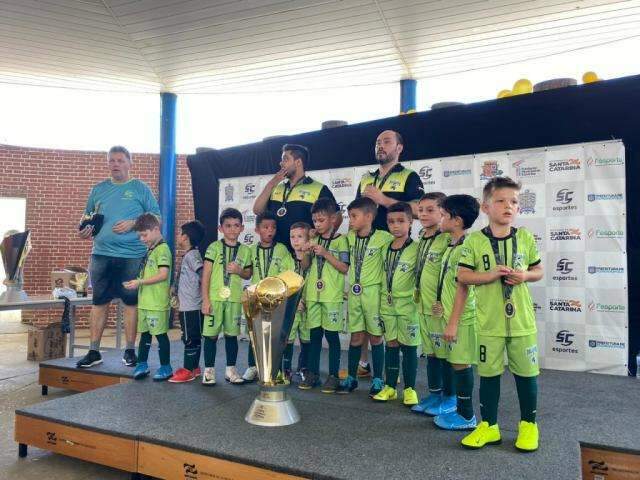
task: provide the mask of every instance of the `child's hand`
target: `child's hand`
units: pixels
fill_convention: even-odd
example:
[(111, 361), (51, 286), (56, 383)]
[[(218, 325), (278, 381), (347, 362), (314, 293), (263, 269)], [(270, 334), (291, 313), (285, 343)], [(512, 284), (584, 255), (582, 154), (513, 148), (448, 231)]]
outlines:
[(134, 290), (139, 288), (140, 282), (138, 279), (134, 279), (129, 281), (123, 282), (123, 287), (128, 290)]
[(527, 281), (526, 278), (526, 271), (514, 270), (506, 277), (505, 283), (509, 285), (518, 285), (523, 283)]
[(211, 313), (211, 302), (208, 300), (203, 299), (201, 310), (201, 312), (205, 315), (210, 315)]
[(491, 275), (493, 281), (499, 280), (503, 277), (508, 276), (512, 271), (513, 270), (509, 267), (504, 265), (498, 265), (495, 269), (488, 272), (487, 273)]
[(310, 252), (312, 249), (314, 244), (311, 243), (311, 242), (307, 242), (302, 245), (301, 250), (304, 252)]
[(318, 244), (314, 244), (312, 247), (313, 252), (316, 256), (325, 257), (328, 253), (328, 251), (323, 246)]
[(234, 262), (230, 262), (227, 266), (226, 269), (227, 273), (235, 274), (239, 274), (238, 275), (242, 273), (242, 269), (238, 263)]
[(457, 332), (458, 324), (448, 323), (443, 333), (443, 337), (446, 342), (455, 342), (457, 339)]

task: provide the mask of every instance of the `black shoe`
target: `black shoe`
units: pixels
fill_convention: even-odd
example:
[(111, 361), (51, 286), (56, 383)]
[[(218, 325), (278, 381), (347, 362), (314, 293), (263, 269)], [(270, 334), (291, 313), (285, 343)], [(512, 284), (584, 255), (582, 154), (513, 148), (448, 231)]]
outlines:
[(299, 389), (305, 390), (309, 390), (314, 388), (319, 385), (319, 376), (312, 372), (307, 372), (302, 382), (298, 386)]
[(135, 353), (134, 349), (126, 349), (123, 356), (122, 361), (123, 362), (125, 366), (127, 366), (131, 367), (136, 366), (137, 362), (137, 357)]
[(338, 387), (340, 382), (338, 378), (337, 377), (333, 375), (329, 375), (326, 380), (322, 386), (321, 391), (323, 393), (335, 393)]
[(89, 350), (87, 354), (76, 363), (76, 368), (88, 368), (102, 363), (102, 359), (101, 355), (98, 351), (94, 350)]

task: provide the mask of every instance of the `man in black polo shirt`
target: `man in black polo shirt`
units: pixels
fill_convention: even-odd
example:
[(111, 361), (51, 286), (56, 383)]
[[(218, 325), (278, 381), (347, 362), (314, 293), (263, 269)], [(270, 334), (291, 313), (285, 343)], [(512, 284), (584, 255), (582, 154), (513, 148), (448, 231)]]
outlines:
[[(253, 210), (256, 215), (260, 214), (267, 210), (274, 212), (277, 217), (277, 229), (275, 237), (275, 242), (281, 242), (291, 250), (289, 232), (291, 224), (302, 221), (312, 226), (311, 207), (318, 198), (327, 197), (335, 201), (333, 194), (326, 185), (314, 180), (305, 174), (305, 168), (309, 159), (309, 152), (307, 148), (301, 145), (287, 144), (282, 147), (282, 155), (280, 165), (281, 169), (267, 184), (254, 203)], [(343, 218), (338, 214), (339, 221)], [(335, 228), (339, 228), (339, 223)]]
[(374, 228), (388, 231), (386, 219), (388, 207), (396, 202), (401, 201), (410, 203), (415, 217), (417, 217), (417, 202), (424, 192), (422, 181), (416, 172), (403, 166), (399, 162), (399, 157), (403, 149), (403, 137), (397, 132), (388, 130), (382, 132), (377, 138), (375, 145), (375, 153), (376, 159), (380, 166), (375, 172), (368, 172), (364, 174), (360, 182), (356, 197), (365, 196), (373, 200), (378, 206), (377, 215), (373, 223)]

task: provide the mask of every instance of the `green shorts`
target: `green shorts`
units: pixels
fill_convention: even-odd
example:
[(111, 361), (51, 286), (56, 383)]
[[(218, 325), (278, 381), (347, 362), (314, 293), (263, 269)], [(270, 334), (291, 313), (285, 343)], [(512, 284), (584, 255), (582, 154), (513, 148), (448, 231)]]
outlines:
[(310, 341), (310, 330), (308, 327), (307, 316), (307, 312), (297, 312), (295, 316), (293, 325), (288, 339), (289, 343), (293, 343), (298, 335), (301, 342), (305, 342), (305, 343)]
[(142, 333), (147, 332), (154, 336), (167, 333), (169, 329), (169, 311), (157, 311), (141, 309), (138, 309), (137, 332)]
[(240, 326), (242, 315), (242, 304), (235, 302), (221, 302), (216, 301), (212, 302), (212, 315), (205, 315), (202, 333), (203, 337), (216, 337), (222, 333), (226, 336), (238, 336), (240, 333)]
[(353, 333), (365, 331), (371, 335), (378, 336), (384, 335), (380, 315), (380, 285), (364, 286), (360, 295), (355, 295), (350, 291), (348, 295), (348, 332)]
[(447, 355), (446, 359), (450, 364), (471, 365), (475, 365), (477, 362), (478, 349), (477, 351), (477, 338), (476, 327), (475, 323), (470, 325), (458, 325), (457, 337), (455, 342), (445, 342)]
[(414, 346), (419, 346), (421, 341), (420, 334), (420, 328), (417, 314), (409, 315), (388, 315), (384, 314), (380, 317), (382, 318), (385, 341), (390, 341), (397, 340), (401, 345)]
[(506, 348), (509, 369), (513, 374), (524, 377), (531, 377), (539, 375), (539, 369), (537, 339), (537, 334), (515, 337), (495, 337), (478, 335), (478, 375), (485, 377), (491, 377), (501, 375), (504, 370), (504, 353)]
[(337, 331), (339, 332), (343, 330), (344, 317), (343, 308), (343, 302), (307, 302), (307, 326), (309, 331), (314, 328), (321, 327), (325, 330), (330, 331)]
[(447, 359), (447, 346), (443, 339), (444, 323), (443, 317), (435, 318), (430, 315), (423, 314), (418, 317), (420, 317), (420, 328), (423, 352), (427, 355), (433, 355), (440, 359)]

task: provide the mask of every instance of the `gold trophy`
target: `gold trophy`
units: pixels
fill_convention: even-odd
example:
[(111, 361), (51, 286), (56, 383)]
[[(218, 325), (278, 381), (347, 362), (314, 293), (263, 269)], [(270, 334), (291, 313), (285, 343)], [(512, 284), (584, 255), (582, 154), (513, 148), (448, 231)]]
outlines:
[(73, 277), (69, 281), (70, 286), (75, 289), (78, 297), (87, 297), (87, 290), (88, 280), (89, 276), (87, 271), (81, 268), (75, 267), (70, 267), (66, 269), (74, 273)]
[(23, 289), (23, 278), (24, 264), (27, 256), (31, 249), (30, 236), (30, 231), (18, 232), (14, 230), (6, 232), (0, 246), (0, 255), (2, 258), (6, 278), (3, 282), (8, 289), (0, 296), (0, 303), (7, 303), (27, 300), (28, 296)]
[(304, 281), (303, 277), (292, 271), (286, 271), (275, 277), (267, 277), (243, 292), (242, 301), (257, 367), (260, 391), (244, 418), (249, 423), (262, 426), (283, 426), (298, 422), (300, 417), (287, 392), (288, 384), (277, 380), (282, 358), (294, 320), (296, 311), (300, 300)]

